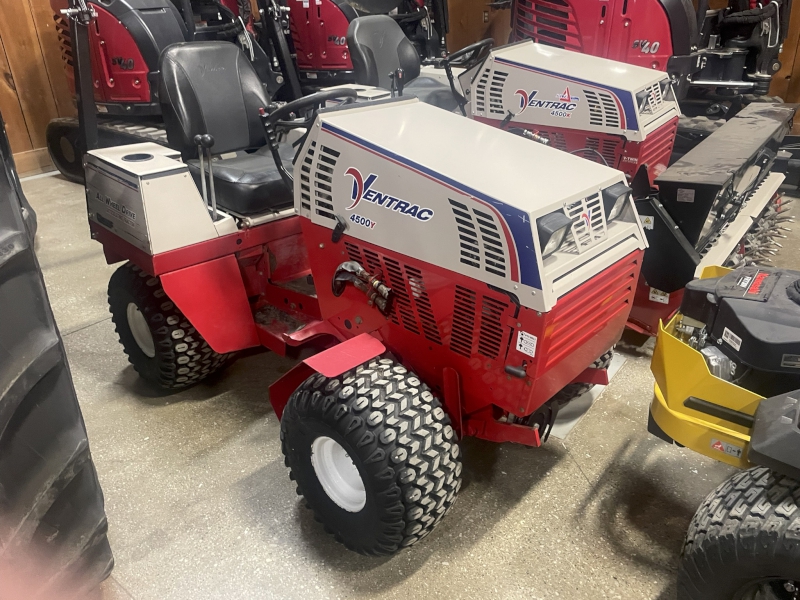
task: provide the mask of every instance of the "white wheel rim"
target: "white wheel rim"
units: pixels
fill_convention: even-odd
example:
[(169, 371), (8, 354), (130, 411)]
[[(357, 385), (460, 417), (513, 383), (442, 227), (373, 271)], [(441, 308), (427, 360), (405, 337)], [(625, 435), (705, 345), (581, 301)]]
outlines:
[(311, 461), (316, 475), (327, 495), (340, 507), (349, 512), (355, 513), (363, 509), (366, 503), (366, 494), (364, 484), (359, 471), (346, 451), (339, 443), (327, 436), (320, 436), (313, 441), (311, 449)]
[(151, 332), (146, 320), (135, 303), (132, 302), (127, 305), (127, 317), (129, 328), (139, 348), (147, 357), (151, 358), (155, 357), (155, 347)]

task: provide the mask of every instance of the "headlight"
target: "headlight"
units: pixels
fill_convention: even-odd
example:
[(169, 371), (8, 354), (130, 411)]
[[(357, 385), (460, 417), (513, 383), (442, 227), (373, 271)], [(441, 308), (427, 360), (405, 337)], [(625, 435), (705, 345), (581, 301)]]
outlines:
[(602, 191), (603, 204), (607, 222), (620, 216), (625, 207), (627, 201), (632, 190), (628, 186), (623, 183), (619, 182), (607, 188)]
[(567, 232), (572, 224), (572, 220), (566, 216), (563, 212), (558, 211), (544, 216), (537, 219), (537, 227), (543, 259), (555, 252), (562, 244)]

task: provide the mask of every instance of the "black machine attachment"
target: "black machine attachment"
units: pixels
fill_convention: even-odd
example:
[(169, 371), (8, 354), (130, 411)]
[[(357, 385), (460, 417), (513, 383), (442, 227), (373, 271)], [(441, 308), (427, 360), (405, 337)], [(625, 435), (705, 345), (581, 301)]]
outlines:
[(763, 396), (772, 396), (800, 388), (800, 272), (752, 266), (737, 269), (722, 277), (697, 280), (687, 283), (680, 311), (682, 319), (678, 326), (678, 332), (689, 337), (689, 343), (704, 355), (712, 373)]
[(658, 196), (636, 201), (640, 216), (649, 218), (645, 230), (651, 249), (644, 257), (642, 272), (649, 285), (669, 293), (681, 289), (692, 279), (703, 256), (714, 245), (723, 229), (737, 218), (742, 207), (770, 172), (782, 141), (789, 129), (797, 106), (788, 104), (752, 103), (670, 167), (655, 180), (659, 189)]

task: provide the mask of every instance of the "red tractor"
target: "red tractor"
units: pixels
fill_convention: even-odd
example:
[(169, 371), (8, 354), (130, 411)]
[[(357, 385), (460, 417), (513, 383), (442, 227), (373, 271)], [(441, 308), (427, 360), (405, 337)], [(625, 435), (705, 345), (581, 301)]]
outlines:
[[(619, 339), (629, 314), (646, 242), (624, 174), (409, 98), (354, 104), (355, 90), (331, 89), (279, 106), (272, 104), (247, 58), (232, 44), (210, 42), (175, 44), (161, 54), (157, 84), (171, 149), (151, 142), (93, 150), (91, 95), (83, 93), (80, 113), (88, 152), (85, 156), (87, 205), (93, 238), (102, 243), (108, 263), (124, 262), (109, 283), (109, 305), (123, 348), (141, 377), (166, 389), (178, 389), (199, 382), (246, 348), (262, 347), (290, 356), (302, 348), (321, 349), (270, 386), (269, 398), (281, 422), (282, 447), (293, 478), (324, 526), (349, 548), (365, 554), (390, 555), (427, 535), (452, 505), (461, 483), (459, 439), (467, 436), (539, 446), (547, 436), (558, 408), (558, 392), (569, 386), (608, 382), (605, 370), (591, 367)], [(91, 11), (75, 11), (77, 36), (85, 41), (92, 23)], [(336, 99), (344, 102), (335, 108), (319, 108)], [(89, 88), (90, 81), (78, 80), (79, 91)]]

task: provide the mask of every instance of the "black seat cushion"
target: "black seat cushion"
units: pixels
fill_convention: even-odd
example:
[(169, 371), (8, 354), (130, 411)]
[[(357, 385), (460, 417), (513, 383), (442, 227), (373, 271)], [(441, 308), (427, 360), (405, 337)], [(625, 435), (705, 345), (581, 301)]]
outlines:
[[(247, 216), (284, 209), (293, 205), (293, 192), (282, 180), (269, 149), (266, 146), (253, 153), (240, 152), (236, 157), (213, 160), (213, 170), (216, 200), (219, 207), (238, 215)], [(294, 150), (288, 143), (281, 146), (281, 155), (286, 169), (291, 173)], [(197, 185), (201, 187), (199, 159), (193, 159), (186, 162)], [(204, 166), (208, 173), (208, 165)]]
[[(259, 78), (250, 62), (236, 45), (226, 42), (194, 42), (170, 46), (162, 53), (160, 63), (159, 96), (170, 146), (180, 150), (197, 184), (201, 188), (199, 160), (193, 140), (195, 135), (208, 133), (214, 137), (213, 154), (217, 155), (235, 152), (235, 157), (214, 159), (213, 170), (217, 203), (219, 207), (239, 215), (250, 216), (288, 207), (293, 204), (292, 192), (283, 182), (268, 149), (258, 109), (268, 107), (269, 99)], [(286, 167), (291, 173), (293, 153), (292, 146), (286, 145), (280, 149)]]
[(450, 111), (454, 111), (458, 108), (458, 104), (449, 86), (429, 77), (422, 76), (415, 79), (405, 86), (403, 94), (406, 96), (416, 96), (422, 102)]

